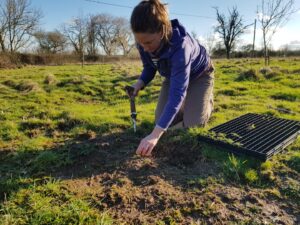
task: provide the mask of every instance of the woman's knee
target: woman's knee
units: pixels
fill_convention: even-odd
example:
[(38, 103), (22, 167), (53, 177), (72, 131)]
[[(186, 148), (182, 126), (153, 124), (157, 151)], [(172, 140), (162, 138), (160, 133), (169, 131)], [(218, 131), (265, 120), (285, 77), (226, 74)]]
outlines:
[(204, 104), (207, 106), (201, 109), (200, 112), (195, 111), (188, 113), (185, 114), (183, 118), (184, 126), (187, 127), (202, 127), (206, 126), (211, 116), (213, 109), (213, 101), (211, 98), (208, 104)]
[(204, 116), (203, 116), (196, 118), (192, 119), (188, 118), (189, 119), (184, 120), (184, 127), (188, 128), (193, 127), (202, 127), (206, 126), (206, 123), (207, 125), (209, 119), (209, 115), (207, 114)]

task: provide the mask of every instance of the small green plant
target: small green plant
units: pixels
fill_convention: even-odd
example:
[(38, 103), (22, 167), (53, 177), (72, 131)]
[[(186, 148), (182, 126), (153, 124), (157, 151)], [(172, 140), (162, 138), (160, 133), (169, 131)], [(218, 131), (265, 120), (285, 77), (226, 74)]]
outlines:
[(272, 170), (274, 165), (273, 164), (271, 161), (267, 161), (261, 164), (260, 172), (260, 175), (264, 180), (269, 181), (274, 181), (275, 179), (275, 178), (274, 174)]
[(273, 166), (273, 163), (271, 161), (267, 161), (261, 164), (261, 170), (271, 170)]
[(242, 178), (244, 173), (243, 173), (245, 169), (245, 163), (248, 161), (242, 161), (234, 156), (233, 154), (230, 154), (227, 161), (224, 164), (224, 172), (226, 176), (230, 179), (232, 179), (236, 181), (241, 181), (241, 177)]
[(257, 170), (251, 169), (247, 170), (245, 173), (245, 177), (246, 181), (250, 183), (254, 183), (254, 182), (258, 181), (258, 175), (256, 171)]

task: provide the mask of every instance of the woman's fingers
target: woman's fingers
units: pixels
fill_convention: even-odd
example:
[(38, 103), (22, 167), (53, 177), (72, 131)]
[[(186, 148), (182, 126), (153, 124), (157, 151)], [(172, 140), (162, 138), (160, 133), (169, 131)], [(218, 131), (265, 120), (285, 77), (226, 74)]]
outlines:
[(147, 145), (146, 145), (143, 143), (141, 143), (137, 151), (137, 155), (138, 154), (142, 156), (144, 156), (147, 151), (147, 147), (148, 149)]
[(141, 141), (137, 149), (136, 154), (138, 154), (142, 156), (151, 156), (152, 151), (156, 145), (158, 141), (160, 134), (158, 137), (154, 131), (154, 134), (152, 133), (143, 139)]
[(142, 156), (151, 156), (151, 154), (153, 147), (151, 144), (146, 141), (142, 140), (136, 152), (136, 154), (138, 154)]
[(150, 157), (153, 149), (153, 147), (149, 147), (146, 153), (145, 152), (145, 156), (146, 156)]
[(142, 140), (139, 145), (137, 149), (136, 154), (142, 155), (143, 151), (144, 151), (145, 145), (143, 141), (144, 140)]
[(144, 149), (143, 153), (142, 151), (142, 156), (151, 156), (151, 154), (153, 147), (151, 145), (147, 145)]

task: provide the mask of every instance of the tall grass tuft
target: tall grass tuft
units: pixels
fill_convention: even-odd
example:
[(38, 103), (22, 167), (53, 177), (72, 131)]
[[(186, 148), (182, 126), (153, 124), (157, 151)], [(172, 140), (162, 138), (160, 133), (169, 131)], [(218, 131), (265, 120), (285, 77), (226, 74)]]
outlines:
[(239, 76), (238, 75), (237, 81), (257, 81), (262, 79), (262, 77), (255, 69), (251, 68), (251, 69), (243, 71)]
[(281, 77), (282, 75), (282, 73), (279, 67), (271, 67), (273, 68), (268, 67), (264, 67), (260, 69), (260, 73), (264, 75), (263, 76), (267, 79), (277, 79)]
[(18, 84), (16, 81), (12, 80), (7, 80), (3, 82), (3, 84), (11, 88), (17, 89), (15, 88), (19, 85)]
[(230, 155), (229, 155), (228, 159), (224, 164), (224, 172), (225, 174), (230, 180), (239, 181), (243, 178), (244, 171), (245, 169), (245, 165), (246, 161), (243, 161), (237, 158), (232, 154)]
[(57, 81), (56, 77), (52, 74), (49, 74), (45, 77), (44, 82), (45, 84), (50, 85), (54, 85), (58, 82)]
[(27, 81), (22, 81), (17, 85), (16, 89), (22, 92), (28, 93), (29, 92), (37, 92), (41, 91), (41, 87), (40, 89), (39, 84), (35, 82), (30, 80), (25, 80)]

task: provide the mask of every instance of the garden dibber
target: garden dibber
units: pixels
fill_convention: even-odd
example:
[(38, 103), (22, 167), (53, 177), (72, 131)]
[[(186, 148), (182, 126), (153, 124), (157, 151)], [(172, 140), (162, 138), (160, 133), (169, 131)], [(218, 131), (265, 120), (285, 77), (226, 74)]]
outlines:
[(133, 123), (133, 127), (135, 133), (136, 131), (136, 120), (137, 116), (135, 104), (135, 96), (133, 95), (134, 89), (132, 86), (127, 86), (126, 85), (125, 90), (127, 93), (130, 99), (130, 103), (131, 117)]

